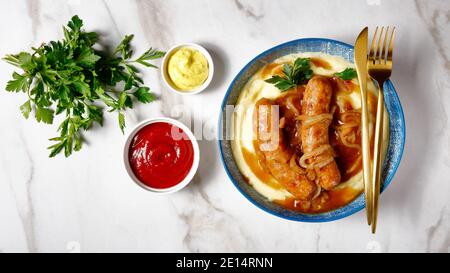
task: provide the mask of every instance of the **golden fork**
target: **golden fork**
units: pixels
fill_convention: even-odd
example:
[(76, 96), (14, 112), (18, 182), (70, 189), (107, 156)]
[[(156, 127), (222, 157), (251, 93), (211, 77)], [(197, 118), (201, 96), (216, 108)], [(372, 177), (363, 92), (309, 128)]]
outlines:
[(389, 31), (389, 27), (387, 27), (384, 34), (384, 27), (381, 27), (381, 30), (378, 36), (379, 27), (377, 27), (374, 34), (368, 58), (367, 66), (369, 75), (373, 80), (377, 82), (379, 91), (378, 95), (377, 112), (375, 128), (374, 156), (372, 174), (373, 176), (371, 185), (372, 187), (372, 222), (371, 220), (372, 233), (376, 232), (379, 198), (381, 182), (381, 172), (383, 160), (382, 155), (383, 139), (383, 124), (385, 107), (384, 100), (384, 94), (383, 85), (390, 77), (392, 70), (392, 61), (393, 45), (395, 34), (395, 27), (392, 27), (392, 29), (388, 45)]

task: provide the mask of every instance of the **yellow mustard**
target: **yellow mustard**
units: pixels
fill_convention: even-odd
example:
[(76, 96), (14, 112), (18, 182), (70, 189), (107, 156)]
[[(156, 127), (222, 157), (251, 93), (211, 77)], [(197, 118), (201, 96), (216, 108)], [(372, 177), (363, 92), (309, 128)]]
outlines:
[(170, 58), (168, 64), (168, 74), (172, 82), (175, 86), (177, 88), (184, 91), (188, 91), (192, 90), (201, 85), (205, 82), (208, 77), (209, 69), (207, 60), (205, 56), (197, 50), (192, 48), (184, 47), (177, 50)]

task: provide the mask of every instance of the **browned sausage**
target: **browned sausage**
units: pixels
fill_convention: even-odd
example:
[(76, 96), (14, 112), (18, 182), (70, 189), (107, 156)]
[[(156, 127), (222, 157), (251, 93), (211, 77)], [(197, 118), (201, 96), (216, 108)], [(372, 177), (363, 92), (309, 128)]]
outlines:
[(263, 98), (256, 103), (253, 122), (254, 126), (254, 132), (256, 133), (255, 146), (260, 163), (271, 173), (273, 177), (289, 191), (293, 195), (297, 198), (303, 200), (310, 200), (315, 194), (317, 187), (315, 183), (306, 179), (301, 168), (296, 163), (291, 160), (294, 155), (292, 148), (286, 144), (285, 137), (281, 128), (277, 127), (279, 120), (278, 116), (272, 107), (274, 105), (271, 100)]
[(308, 154), (310, 155), (307, 160), (307, 164), (313, 168), (315, 172), (315, 178), (320, 185), (325, 189), (331, 189), (340, 183), (341, 177), (338, 167), (334, 159), (334, 151), (329, 142), (329, 130), (330, 118), (329, 111), (332, 94), (332, 85), (326, 77), (315, 76), (307, 84), (302, 103), (302, 115), (303, 119), (301, 129), (301, 139), (304, 156)]
[(280, 114), (284, 119), (283, 126), (283, 130), (286, 136), (287, 141), (293, 149), (296, 154), (301, 154), (301, 140), (299, 136), (300, 132), (300, 125), (296, 120), (299, 115), (301, 115), (301, 102), (304, 90), (304, 86), (299, 86), (295, 89), (291, 89), (290, 91), (283, 92), (282, 95), (275, 99), (274, 103), (280, 106)]

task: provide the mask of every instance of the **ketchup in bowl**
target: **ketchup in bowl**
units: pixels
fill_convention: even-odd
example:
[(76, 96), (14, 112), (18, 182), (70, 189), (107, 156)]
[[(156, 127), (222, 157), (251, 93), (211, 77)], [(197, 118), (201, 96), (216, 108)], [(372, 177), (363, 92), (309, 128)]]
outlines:
[(193, 166), (194, 162), (194, 149), (192, 141), (182, 129), (170, 122), (159, 121), (143, 126), (133, 137), (130, 144), (128, 157), (130, 168), (138, 180), (142, 183), (154, 189), (165, 189), (170, 188), (180, 183), (187, 177)]

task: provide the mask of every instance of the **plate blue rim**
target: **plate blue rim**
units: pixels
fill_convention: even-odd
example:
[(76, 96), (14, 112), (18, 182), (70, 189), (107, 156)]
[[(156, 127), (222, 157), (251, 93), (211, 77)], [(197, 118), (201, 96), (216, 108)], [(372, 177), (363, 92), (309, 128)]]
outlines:
[[(230, 171), (225, 160), (223, 149), (221, 144), (222, 129), (223, 109), (225, 108), (227, 100), (232, 90), (232, 88), (250, 66), (263, 57), (278, 49), (302, 43), (311, 42), (320, 42), (337, 44), (350, 50), (355, 49), (352, 45), (336, 40), (325, 38), (302, 38), (283, 43), (273, 47), (261, 53), (255, 57), (242, 68), (230, 84), (225, 94), (220, 108), (218, 128), (218, 143), (221, 161), (228, 176), (232, 183), (245, 198), (258, 208), (268, 213), (281, 218), (294, 221), (315, 223), (335, 221), (349, 216), (354, 214), (365, 208), (365, 202), (363, 197), (362, 202), (339, 214), (327, 217), (325, 216), (321, 217), (322, 214), (306, 214), (298, 213), (298, 216), (290, 216), (268, 209), (257, 202), (245, 192), (243, 190), (235, 180)], [(398, 95), (391, 81), (387, 81), (385, 84), (385, 88), (391, 88), (393, 97), (389, 100), (393, 100), (399, 115), (399, 123), (401, 139), (400, 140), (399, 153), (388, 176), (384, 178), (384, 182), (381, 188), (381, 192), (383, 192), (391, 182), (400, 164), (403, 154), (406, 138), (406, 130), (404, 114)], [(340, 209), (344, 208), (355, 202), (360, 196), (353, 201)], [(390, 150), (391, 140), (390, 141), (388, 151)], [(298, 217), (302, 215), (308, 217)], [(386, 165), (382, 168), (385, 169)]]

